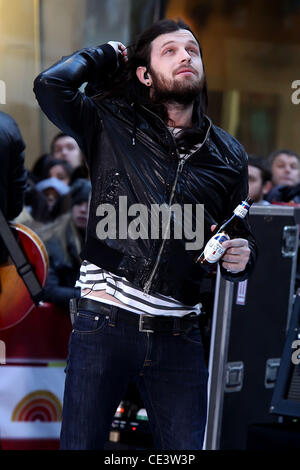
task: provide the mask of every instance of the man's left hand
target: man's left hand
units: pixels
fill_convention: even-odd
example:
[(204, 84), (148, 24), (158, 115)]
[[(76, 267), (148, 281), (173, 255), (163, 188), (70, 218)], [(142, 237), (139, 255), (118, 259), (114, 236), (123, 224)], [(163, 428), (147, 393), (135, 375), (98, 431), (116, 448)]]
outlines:
[(223, 261), (222, 266), (230, 272), (235, 273), (239, 272), (244, 271), (249, 260), (250, 255), (250, 251), (247, 239), (239, 238), (235, 239), (228, 240), (223, 243), (223, 247), (226, 248), (226, 251), (221, 259)]
[[(251, 253), (249, 247), (248, 240), (241, 238), (237, 238), (226, 241), (222, 244), (226, 251), (221, 259), (223, 261), (222, 266), (230, 272), (235, 273), (239, 272), (244, 271), (249, 260), (250, 254)], [(216, 225), (211, 225), (211, 232), (216, 228)]]

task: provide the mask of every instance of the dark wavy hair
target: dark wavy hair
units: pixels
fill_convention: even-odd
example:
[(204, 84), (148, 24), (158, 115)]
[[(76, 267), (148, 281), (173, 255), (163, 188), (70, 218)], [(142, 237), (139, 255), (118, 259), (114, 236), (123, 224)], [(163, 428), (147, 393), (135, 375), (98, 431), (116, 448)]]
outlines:
[(268, 162), (270, 167), (271, 167), (276, 157), (281, 154), (285, 154), (289, 156), (293, 156), (297, 158), (300, 166), (300, 155), (293, 151), (289, 149), (278, 149), (280, 150), (273, 151), (268, 157)]
[(262, 182), (265, 183), (268, 181), (271, 181), (271, 173), (268, 168), (267, 164), (266, 159), (259, 155), (252, 154), (248, 154), (248, 166), (252, 166), (257, 168), (260, 170), (261, 174)]
[[(199, 46), (201, 57), (202, 59), (202, 51), (198, 40), (188, 25), (180, 19), (176, 21), (169, 19), (163, 19), (153, 24), (139, 36), (135, 44), (127, 47), (128, 57), (128, 61), (126, 64), (122, 62), (114, 76), (108, 78), (100, 83), (89, 83), (86, 88), (86, 93), (93, 96), (95, 100), (107, 97), (124, 97), (131, 102), (143, 105), (149, 108), (155, 108), (156, 113), (165, 121), (167, 117), (166, 107), (162, 104), (155, 104), (151, 102), (149, 94), (150, 94), (149, 88), (142, 84), (136, 76), (136, 71), (139, 66), (143, 66), (150, 70), (151, 48), (151, 44), (154, 39), (160, 35), (177, 31), (183, 29), (190, 31), (193, 35)], [(204, 79), (203, 88), (195, 100), (195, 108), (199, 108), (202, 113), (206, 112), (208, 104), (207, 87), (206, 79), (204, 74)]]

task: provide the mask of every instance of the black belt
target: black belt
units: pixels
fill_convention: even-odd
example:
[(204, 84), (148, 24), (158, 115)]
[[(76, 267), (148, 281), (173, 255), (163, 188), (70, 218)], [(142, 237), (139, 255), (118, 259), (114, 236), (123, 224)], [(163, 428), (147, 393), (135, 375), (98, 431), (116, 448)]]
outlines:
[[(117, 318), (123, 319), (129, 322), (135, 322), (140, 332), (173, 332), (175, 334), (194, 326), (199, 326), (198, 321), (198, 316), (194, 313), (188, 314), (183, 317), (159, 316), (155, 316), (148, 314), (138, 314), (126, 310), (116, 306), (117, 310)], [(78, 310), (83, 309), (94, 313), (98, 315), (107, 315), (110, 311), (112, 306), (111, 305), (85, 298), (79, 298), (77, 306)]]

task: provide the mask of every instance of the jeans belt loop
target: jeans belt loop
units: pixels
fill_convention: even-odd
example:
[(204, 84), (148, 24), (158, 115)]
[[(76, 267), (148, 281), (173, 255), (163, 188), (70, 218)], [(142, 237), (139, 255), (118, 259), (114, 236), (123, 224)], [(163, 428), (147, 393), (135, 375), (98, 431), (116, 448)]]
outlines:
[(175, 317), (174, 319), (173, 328), (173, 335), (176, 336), (180, 335), (181, 330), (180, 327), (180, 319), (179, 317)]
[(110, 306), (109, 319), (109, 326), (111, 327), (115, 327), (116, 325), (117, 315), (118, 307), (114, 305), (112, 305)]

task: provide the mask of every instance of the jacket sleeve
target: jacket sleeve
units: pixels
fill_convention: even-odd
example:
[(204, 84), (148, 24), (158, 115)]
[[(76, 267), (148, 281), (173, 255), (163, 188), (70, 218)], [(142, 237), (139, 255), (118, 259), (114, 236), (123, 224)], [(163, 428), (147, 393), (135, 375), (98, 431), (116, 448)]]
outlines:
[(91, 140), (95, 129), (99, 132), (100, 124), (100, 119), (98, 113), (98, 109), (92, 100), (78, 89), (86, 82), (94, 81), (98, 77), (111, 74), (117, 69), (118, 63), (117, 55), (113, 47), (107, 44), (93, 48), (87, 48), (76, 52), (68, 57), (64, 57), (58, 62), (37, 76), (35, 80), (33, 89), (40, 107), (50, 120), (62, 131), (75, 139), (85, 155), (89, 164), (90, 154), (89, 149)]
[[(250, 257), (247, 265), (244, 271), (237, 273), (228, 272), (222, 265), (222, 261), (219, 262), (222, 276), (226, 279), (230, 281), (237, 282), (242, 281), (248, 278), (252, 271), (254, 267), (257, 255), (257, 249), (255, 239), (251, 231), (251, 228), (249, 222), (249, 215), (247, 215), (246, 218), (241, 221), (240, 227), (236, 235), (237, 238), (243, 238), (247, 240), (249, 245), (250, 251)], [(248, 158), (246, 153), (242, 147), (241, 147), (243, 166), (241, 172), (241, 184), (237, 186), (231, 197), (231, 201), (230, 214), (231, 214), (238, 204), (248, 196)]]
[(24, 201), (24, 195), (27, 183), (27, 172), (24, 165), (25, 155), (24, 153), (25, 145), (19, 129), (15, 121), (11, 120), (11, 132), (10, 155), (10, 171), (7, 202), (7, 216), (8, 220), (11, 220), (18, 216), (22, 210)]
[(69, 287), (60, 285), (60, 280), (58, 275), (54, 268), (50, 265), (48, 276), (43, 291), (43, 300), (48, 302), (53, 303), (65, 309), (69, 309), (69, 299), (76, 297), (80, 297), (81, 289), (76, 287)]

